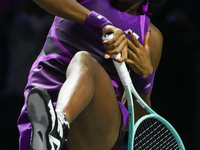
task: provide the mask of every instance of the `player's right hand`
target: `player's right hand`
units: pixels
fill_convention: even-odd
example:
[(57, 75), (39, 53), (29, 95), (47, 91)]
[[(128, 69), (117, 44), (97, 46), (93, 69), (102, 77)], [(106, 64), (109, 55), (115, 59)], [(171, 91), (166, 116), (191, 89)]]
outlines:
[(107, 59), (112, 57), (112, 55), (117, 55), (115, 54), (121, 53), (121, 58), (113, 58), (118, 62), (122, 62), (126, 60), (127, 59), (128, 51), (127, 39), (126, 36), (122, 30), (111, 25), (106, 25), (102, 30), (102, 35), (106, 34), (107, 33), (111, 32), (115, 35), (114, 36), (112, 39), (105, 41), (103, 41), (103, 44), (106, 50), (105, 53), (105, 58)]

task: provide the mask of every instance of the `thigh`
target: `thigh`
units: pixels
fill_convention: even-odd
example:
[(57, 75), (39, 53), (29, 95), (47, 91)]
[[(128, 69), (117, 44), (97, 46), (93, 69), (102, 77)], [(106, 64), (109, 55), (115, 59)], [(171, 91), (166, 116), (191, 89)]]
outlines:
[(68, 137), (67, 146), (69, 150), (94, 150), (92, 149), (99, 150), (110, 150), (115, 144), (117, 140), (119, 132), (121, 121), (121, 115), (116, 96), (114, 88), (111, 82), (110, 78), (106, 72), (96, 61), (92, 59), (92, 62), (95, 68), (96, 74), (94, 81), (94, 93), (93, 97), (91, 101), (88, 105), (78, 116), (71, 124), (71, 128)]

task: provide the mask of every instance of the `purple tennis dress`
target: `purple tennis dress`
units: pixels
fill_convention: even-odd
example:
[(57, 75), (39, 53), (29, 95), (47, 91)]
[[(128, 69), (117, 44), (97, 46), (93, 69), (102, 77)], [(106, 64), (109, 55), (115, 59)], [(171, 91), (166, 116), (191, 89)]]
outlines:
[[(66, 79), (66, 76), (65, 76), (68, 65), (75, 53), (79, 51), (87, 51), (91, 54), (94, 59), (98, 61), (107, 72), (110, 77), (116, 92), (116, 96), (119, 96), (118, 88), (120, 81), (112, 61), (104, 58), (105, 50), (103, 46), (101, 37), (98, 35), (87, 29), (82, 25), (56, 16), (54, 21), (46, 39), (44, 46), (40, 54), (36, 60), (33, 64), (30, 71), (27, 84), (24, 92), (25, 102), (18, 120), (18, 128), (20, 133), (19, 144), (19, 150), (26, 150), (30, 149), (31, 124), (28, 118), (26, 106), (27, 96), (29, 92), (33, 87), (38, 86), (45, 88), (49, 93), (55, 106), (57, 99), (58, 93), (62, 85)], [(85, 0), (79, 3), (92, 11), (92, 10), (104, 16), (111, 21), (113, 25), (121, 29), (125, 32), (130, 31), (134, 32), (139, 37), (138, 40), (143, 43), (144, 36), (148, 30), (150, 20), (147, 15), (148, 3), (144, 6), (142, 8), (141, 12), (137, 15), (131, 15), (120, 11), (115, 8), (111, 5), (109, 0)], [(126, 108), (120, 103), (119, 104), (122, 111), (125, 126), (127, 121), (128, 116), (128, 112)]]

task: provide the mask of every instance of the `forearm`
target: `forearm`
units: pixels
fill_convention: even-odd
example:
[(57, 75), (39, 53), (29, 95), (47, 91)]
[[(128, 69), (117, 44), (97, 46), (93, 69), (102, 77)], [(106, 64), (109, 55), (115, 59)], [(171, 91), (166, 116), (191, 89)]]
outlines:
[(150, 101), (151, 92), (150, 92), (146, 94), (139, 94), (141, 98), (145, 101), (145, 103), (151, 107), (151, 99)]
[[(143, 108), (142, 107), (138, 102), (137, 103), (135, 99), (134, 101), (134, 105), (135, 115), (135, 121), (136, 121), (143, 116), (147, 114), (147, 111)], [(151, 107), (151, 103), (150, 98), (151, 92), (150, 92), (146, 94), (139, 94), (140, 96), (146, 103), (148, 105)]]
[(42, 8), (48, 12), (54, 15), (67, 19), (83, 24), (84, 24), (86, 18), (90, 11), (81, 5), (75, 0), (32, 0)]

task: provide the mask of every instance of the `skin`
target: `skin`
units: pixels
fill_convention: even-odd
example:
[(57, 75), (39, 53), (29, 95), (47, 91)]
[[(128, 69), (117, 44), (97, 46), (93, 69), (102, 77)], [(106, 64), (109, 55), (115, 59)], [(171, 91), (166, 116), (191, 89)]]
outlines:
[[(69, 135), (67, 138), (67, 146), (69, 150), (103, 150), (110, 150), (115, 144), (118, 137), (121, 120), (121, 114), (113, 86), (108, 75), (102, 67), (93, 59), (89, 53), (85, 52), (78, 52), (71, 61), (66, 72), (66, 79), (60, 91), (58, 98), (58, 104), (55, 111), (60, 111), (66, 114), (70, 124), (70, 130)], [(145, 35), (144, 42), (144, 46), (140, 44), (136, 38), (131, 34), (129, 35), (131, 38), (131, 42), (127, 39), (122, 30), (110, 25), (106, 25), (102, 30), (102, 35), (108, 32), (114, 32), (114, 38), (103, 43), (105, 47), (105, 58), (108, 59), (113, 55), (118, 53), (122, 53), (122, 57), (115, 60), (119, 62), (125, 61), (137, 75), (145, 77), (151, 75), (154, 68), (156, 71), (160, 60), (162, 49), (162, 36), (158, 29), (150, 23), (149, 28), (149, 32)], [(79, 23), (84, 24), (86, 18), (90, 11), (82, 6), (76, 0), (35, 0), (33, 1), (50, 13)], [(132, 14), (136, 14), (138, 10), (138, 7), (144, 0), (116, 0), (116, 6), (122, 11)], [(136, 111), (136, 119), (146, 113), (136, 103), (135, 107)], [(151, 92), (147, 94), (141, 94), (141, 97), (146, 101), (148, 105), (151, 105), (150, 98)], [(123, 93), (122, 89), (121, 93)]]

